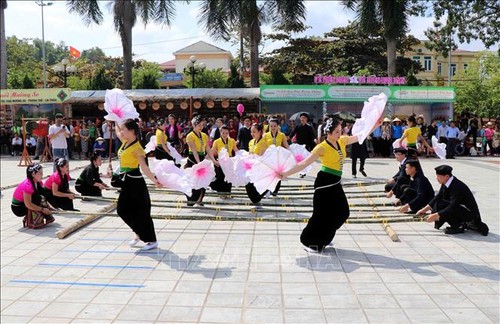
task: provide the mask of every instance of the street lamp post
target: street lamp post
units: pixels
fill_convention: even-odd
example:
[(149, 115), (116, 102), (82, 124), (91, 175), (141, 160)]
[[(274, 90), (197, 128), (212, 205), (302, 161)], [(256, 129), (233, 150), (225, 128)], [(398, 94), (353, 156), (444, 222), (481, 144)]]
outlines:
[(196, 56), (192, 55), (190, 58), (190, 62), (187, 65), (188, 70), (191, 76), (192, 82), (192, 88), (196, 87), (195, 86), (195, 75), (200, 72), (206, 67), (204, 63), (196, 64), (197, 60)]
[(43, 0), (39, 0), (41, 1), (35, 1), (35, 3), (41, 7), (42, 27), (42, 59), (43, 79), (43, 87), (45, 88), (47, 87), (46, 72), (46, 62), (45, 49), (44, 28), (44, 6), (50, 6), (54, 3), (50, 2), (44, 3)]
[(53, 68), (54, 72), (58, 73), (62, 73), (62, 77), (65, 89), (67, 86), (67, 78), (69, 73), (74, 73), (78, 70), (75, 66), (71, 65), (68, 64), (70, 64), (69, 60), (65, 58), (65, 59), (62, 60), (60, 64), (58, 64)]

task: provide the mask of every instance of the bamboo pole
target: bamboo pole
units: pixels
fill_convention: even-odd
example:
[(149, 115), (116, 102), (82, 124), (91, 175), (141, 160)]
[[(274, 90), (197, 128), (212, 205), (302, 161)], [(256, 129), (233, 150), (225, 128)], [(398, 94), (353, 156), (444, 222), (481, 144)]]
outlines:
[[(85, 217), (79, 220), (68, 227), (64, 228), (61, 230), (56, 232), (56, 238), (62, 239), (66, 237), (70, 234), (89, 224), (93, 222), (104, 215), (108, 214), (116, 208), (116, 203), (112, 203), (104, 208), (100, 211), (95, 213), (82, 213)], [(62, 215), (67, 214), (75, 214), (79, 215), (80, 213), (72, 212), (58, 212), (54, 214)]]

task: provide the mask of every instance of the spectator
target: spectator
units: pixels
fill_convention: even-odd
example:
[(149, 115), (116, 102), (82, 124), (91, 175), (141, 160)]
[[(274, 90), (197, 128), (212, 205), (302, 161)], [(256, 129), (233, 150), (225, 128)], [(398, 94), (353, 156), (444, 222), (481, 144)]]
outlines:
[(89, 157), (89, 150), (90, 136), (90, 132), (85, 123), (82, 123), (81, 127), (79, 131), (80, 141), (81, 147), (81, 151), (86, 159)]
[(94, 142), (93, 152), (97, 155), (104, 157), (106, 156), (106, 146), (105, 141), (102, 137), (98, 137), (96, 140), (95, 144)]
[(450, 128), (449, 126), (446, 132), (447, 142), (446, 152), (447, 150), (446, 157), (448, 159), (454, 159), (455, 151), (456, 147), (458, 143), (459, 133), (460, 133), (459, 129), (455, 126), (455, 122), (451, 120), (450, 124)]
[(401, 124), (401, 120), (400, 119), (396, 117), (393, 121), (392, 130), (392, 132), (391, 145), (395, 140), (400, 139), (403, 133), (403, 128)]
[[(68, 144), (66, 140), (70, 135), (69, 131), (63, 123), (63, 115), (58, 112), (55, 116), (55, 123), (49, 127), (49, 139), (52, 146), (52, 154), (54, 161), (59, 158), (69, 159), (68, 150)], [(53, 167), (55, 173), (56, 168), (55, 161)]]
[(484, 156), (487, 156), (488, 151), (487, 149), (489, 146), (489, 151), (491, 156), (495, 155), (494, 154), (493, 141), (494, 130), (494, 126), (492, 122), (491, 121), (486, 124), (486, 128), (484, 130), (484, 136), (486, 140), (484, 145), (483, 152)]
[(287, 137), (290, 133), (290, 127), (285, 118), (282, 118), (280, 122), (281, 132), (285, 134)]
[(437, 135), (438, 138), (440, 143), (444, 143), (447, 144), (447, 133), (448, 127), (445, 120), (442, 120), (441, 124), (438, 128)]
[[(109, 153), (114, 151), (113, 148), (113, 141), (110, 141), (113, 135), (112, 134), (113, 131), (112, 126), (110, 121), (106, 120), (106, 121), (102, 126), (103, 135), (105, 146), (105, 152), (101, 156), (106, 158)], [(108, 146), (111, 145), (111, 148)]]
[(75, 140), (74, 142), (74, 128), (72, 125), (70, 120), (64, 117), (63, 120), (63, 122), (66, 127), (69, 131), (69, 137), (66, 138), (67, 143), (68, 157), (71, 161), (73, 158), (73, 153)]
[(250, 117), (246, 116), (244, 119), (244, 126), (240, 128), (238, 135), (238, 148), (241, 149), (248, 151), (249, 147), (249, 143), (252, 138), (251, 133), (250, 134), (251, 121)]
[(36, 145), (37, 141), (36, 140), (31, 134), (27, 134), (26, 137), (26, 147), (29, 155), (34, 155), (35, 153)]
[(23, 150), (23, 143), (22, 138), (20, 138), (18, 133), (14, 133), (14, 136), (11, 143), (12, 149), (11, 156), (15, 156), (14, 155), (18, 156)]
[(469, 126), (467, 134), (468, 138), (472, 136), (473, 141), (472, 145), (473, 144), (474, 149), (477, 149), (477, 143), (478, 125), (478, 121), (474, 115), (469, 121)]
[[(431, 123), (427, 128), (426, 133), (426, 140), (429, 146), (432, 146), (432, 137), (435, 136), (437, 137), (438, 128), (437, 124), (437, 120), (433, 119)], [(429, 150), (427, 150), (427, 157), (430, 157), (434, 155), (433, 151)]]

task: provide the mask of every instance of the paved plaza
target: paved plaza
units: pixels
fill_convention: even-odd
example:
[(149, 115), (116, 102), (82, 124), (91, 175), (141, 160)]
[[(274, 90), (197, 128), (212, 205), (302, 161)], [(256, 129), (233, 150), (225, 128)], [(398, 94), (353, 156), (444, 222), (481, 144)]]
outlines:
[[(299, 237), (310, 210), (311, 198), (297, 190), (312, 185), (318, 165), (303, 180), (295, 176), (286, 181), (278, 198), (265, 199), (263, 208), (255, 213), (245, 203), (231, 211), (210, 202), (232, 202), (208, 195), (204, 209), (184, 207), (183, 196), (173, 193), (152, 192), (152, 201), (157, 202), (152, 211), (155, 217), (168, 216), (154, 220), (160, 248), (146, 252), (127, 246), (133, 234), (119, 217), (105, 216), (62, 239), (56, 238), (56, 232), (71, 225), (89, 213), (98, 213), (113, 201), (75, 201), (75, 207), (81, 210), (81, 214), (56, 215), (56, 222), (41, 230), (23, 229), (21, 219), (11, 214), (10, 203), (15, 185), (25, 178), (25, 167), (17, 167), (18, 158), (1, 157), (1, 323), (326, 323), (500, 323), (499, 208), (500, 159), (487, 157), (446, 160), (422, 158), (421, 163), (435, 190), (439, 189), (433, 168), (444, 163), (452, 165), (454, 175), (470, 186), (479, 204), (483, 220), (491, 229), (487, 237), (474, 232), (449, 236), (418, 219), (389, 223), (400, 238), (394, 243), (381, 226), (380, 215), (390, 214), (385, 206), (377, 215), (356, 209), (363, 200), (377, 203), (394, 201), (374, 196), (373, 192), (384, 190), (380, 181), (394, 174), (399, 166), (394, 159), (368, 159), (365, 169), (369, 177), (351, 178), (349, 158), (344, 167), (345, 188), (351, 207), (352, 220), (338, 231), (333, 245), (321, 254), (308, 254), (302, 248)], [(87, 161), (70, 161), (71, 177), (76, 178)], [(373, 216), (374, 222), (353, 222), (364, 213)], [(45, 177), (52, 172), (52, 164), (46, 162), (44, 169)], [(110, 198), (118, 196), (114, 190), (103, 193)], [(243, 218), (256, 216), (256, 220), (237, 220), (239, 214)], [(234, 197), (233, 201), (244, 201), (243, 197)], [(302, 208), (288, 206), (303, 204)], [(333, 211), (336, 197), (332, 197)]]

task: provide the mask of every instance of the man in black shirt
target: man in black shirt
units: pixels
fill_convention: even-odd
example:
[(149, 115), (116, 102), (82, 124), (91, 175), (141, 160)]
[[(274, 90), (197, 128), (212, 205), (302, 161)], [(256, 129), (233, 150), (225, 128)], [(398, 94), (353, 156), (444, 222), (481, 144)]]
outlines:
[(434, 197), (434, 190), (428, 178), (424, 176), (421, 166), (417, 158), (407, 159), (405, 169), (406, 173), (410, 178), (410, 184), (402, 186), (401, 204), (403, 204), (399, 209), (400, 212), (405, 213), (415, 213), (429, 203)]
[(249, 149), (249, 142), (252, 138), (250, 131), (251, 124), (251, 120), (250, 117), (245, 117), (244, 120), (244, 126), (239, 129), (238, 136), (238, 148), (241, 149), (248, 151)]
[(308, 123), (308, 116), (305, 112), (300, 115), (300, 120), (301, 124), (295, 127), (290, 134), (290, 138), (293, 138), (296, 134), (296, 144), (305, 144), (307, 150), (311, 152), (315, 145), (314, 140), (315, 139), (314, 130)]
[(427, 216), (426, 222), (435, 222), (435, 228), (438, 229), (446, 222), (451, 226), (445, 229), (445, 234), (453, 234), (464, 233), (465, 229), (475, 230), (487, 237), (489, 230), (487, 225), (482, 222), (478, 206), (476, 201), (471, 191), (467, 185), (452, 175), (452, 167), (448, 165), (442, 165), (435, 168), (437, 181), (442, 185), (437, 195), (424, 207), (417, 212), (417, 215), (424, 215), (429, 211), (433, 212)]

